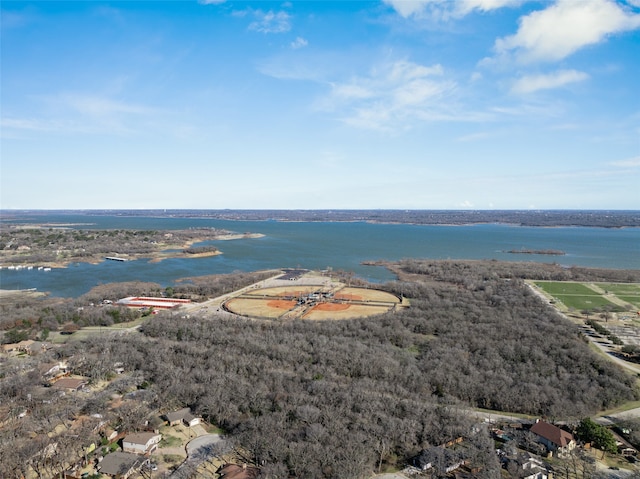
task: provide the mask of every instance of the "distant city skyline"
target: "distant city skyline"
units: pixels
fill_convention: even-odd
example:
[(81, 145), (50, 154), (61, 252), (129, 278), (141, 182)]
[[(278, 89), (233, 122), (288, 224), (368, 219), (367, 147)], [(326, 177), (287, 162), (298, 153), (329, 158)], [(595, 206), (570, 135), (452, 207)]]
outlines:
[(640, 0), (506, 0), (262, 1), (187, 0), (155, 2), (108, 2), (2, 1), (0, 209), (640, 209)]

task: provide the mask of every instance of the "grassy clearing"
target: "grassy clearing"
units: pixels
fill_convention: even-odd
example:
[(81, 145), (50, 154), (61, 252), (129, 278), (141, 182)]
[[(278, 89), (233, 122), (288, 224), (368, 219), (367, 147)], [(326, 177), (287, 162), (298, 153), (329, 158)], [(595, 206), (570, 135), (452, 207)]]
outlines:
[(603, 411), (597, 415), (601, 416), (606, 416), (627, 411), (638, 408), (640, 408), (640, 401), (632, 401), (624, 404), (615, 408)]
[(640, 297), (640, 284), (636, 284), (604, 283), (597, 283), (597, 285), (607, 292), (615, 294), (617, 296), (625, 296), (629, 295), (636, 296)]
[(159, 444), (159, 447), (163, 448), (170, 447), (181, 447), (183, 442), (180, 438), (174, 436), (168, 435), (163, 435), (163, 436)]
[(619, 295), (621, 296), (617, 296), (617, 297), (626, 302), (634, 306), (639, 309), (640, 309), (640, 296), (631, 296)]
[(624, 311), (624, 308), (611, 302), (602, 296), (595, 294), (591, 295), (554, 295), (556, 299), (560, 301), (568, 308), (573, 308), (577, 310), (591, 310), (597, 308), (605, 308), (614, 311)]
[(581, 283), (565, 282), (541, 281), (535, 281), (534, 284), (539, 287), (552, 296), (565, 295), (580, 295), (584, 296), (593, 295), (597, 296), (598, 294), (588, 287)]
[(90, 326), (82, 328), (72, 334), (61, 334), (60, 332), (56, 331), (51, 332), (47, 340), (56, 344), (59, 344), (86, 339), (94, 335), (126, 330), (142, 324), (148, 318), (144, 317), (128, 322), (119, 323), (109, 326)]
[(597, 283), (598, 292), (582, 283), (570, 282), (540, 281), (534, 281), (535, 285), (564, 305), (568, 309), (584, 310), (605, 309), (612, 311), (619, 312), (625, 311), (624, 307), (611, 301), (598, 291), (600, 291), (616, 295), (619, 299), (635, 306), (640, 307), (640, 294), (636, 295), (640, 290), (640, 284)]

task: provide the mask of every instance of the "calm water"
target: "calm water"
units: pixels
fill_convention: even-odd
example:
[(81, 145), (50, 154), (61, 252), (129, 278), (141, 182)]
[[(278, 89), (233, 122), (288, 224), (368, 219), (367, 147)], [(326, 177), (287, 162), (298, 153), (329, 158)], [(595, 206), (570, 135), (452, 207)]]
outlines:
[[(560, 264), (622, 269), (640, 269), (640, 228), (614, 229), (588, 228), (535, 228), (500, 225), (446, 226), (370, 224), (366, 223), (289, 223), (266, 221), (234, 221), (186, 218), (156, 218), (74, 215), (43, 215), (30, 217), (23, 223), (83, 223), (75, 228), (167, 230), (197, 227), (213, 227), (241, 233), (248, 232), (263, 233), (265, 238), (213, 242), (224, 254), (213, 257), (194, 259), (168, 259), (155, 264), (145, 260), (126, 262), (107, 261), (97, 265), (75, 263), (66, 268), (46, 272), (34, 270), (0, 270), (0, 289), (36, 288), (56, 296), (73, 297), (83, 294), (96, 285), (119, 281), (154, 281), (165, 287), (184, 277), (288, 267), (315, 269), (333, 268), (353, 271), (360, 277), (373, 282), (383, 282), (394, 278), (385, 268), (361, 265), (364, 260), (396, 260), (405, 258), (464, 259), (492, 259), (518, 261), (556, 262)], [(567, 256), (528, 255), (510, 254), (503, 251), (522, 248), (536, 250), (554, 249), (565, 251)]]

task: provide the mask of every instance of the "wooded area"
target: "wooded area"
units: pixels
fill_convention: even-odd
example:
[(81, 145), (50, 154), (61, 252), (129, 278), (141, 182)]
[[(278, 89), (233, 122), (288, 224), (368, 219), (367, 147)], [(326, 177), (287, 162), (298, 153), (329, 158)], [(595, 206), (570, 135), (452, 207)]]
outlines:
[(109, 256), (134, 258), (141, 257), (153, 257), (168, 249), (181, 249), (186, 254), (209, 252), (216, 251), (215, 247), (209, 245), (204, 249), (190, 250), (191, 243), (198, 241), (214, 240), (230, 233), (228, 231), (211, 228), (195, 228), (184, 230), (161, 231), (153, 230), (120, 230), (76, 229), (60, 227), (36, 227), (3, 223), (0, 228), (0, 259), (4, 265), (38, 264), (65, 265), (71, 262), (98, 262)]
[[(264, 321), (218, 316), (213, 319), (187, 318), (160, 314), (142, 324), (141, 333), (99, 338), (69, 345), (61, 354), (72, 356), (75, 367), (94, 382), (105, 378), (116, 361), (135, 373), (129, 381), (145, 387), (145, 401), (135, 413), (122, 410), (112, 420), (135, 426), (132, 417), (143, 417), (155, 408), (188, 407), (224, 429), (234, 442), (244, 448), (265, 478), (363, 478), (388, 465), (401, 466), (425, 448), (463, 436), (466, 459), (479, 469), (474, 478), (499, 478), (499, 465), (488, 432), (468, 414), (469, 408), (480, 407), (576, 421), (596, 412), (637, 398), (632, 377), (591, 351), (575, 325), (564, 319), (531, 291), (521, 278), (546, 279), (636, 280), (640, 272), (593, 270), (524, 263), (406, 260), (394, 266), (401, 279), (378, 287), (410, 298), (412, 308), (371, 318), (347, 321)], [(28, 419), (33, 426), (60, 416), (103, 411), (106, 393), (90, 401), (53, 404), (51, 412)], [(4, 400), (23, 398), (34, 377), (5, 374), (1, 388)], [(29, 455), (24, 422), (20, 431), (2, 432), (1, 448), (23, 458)], [(199, 287), (189, 281), (184, 288)]]
[[(363, 221), (385, 223), (460, 225), (468, 224), (497, 223), (527, 226), (584, 226), (614, 228), (640, 226), (640, 215), (638, 211), (540, 210), (365, 210), (232, 210), (184, 210), (119, 210), (123, 216), (190, 217), (235, 220), (319, 221)], [(102, 211), (93, 209), (92, 215), (113, 215), (113, 210)], [(74, 213), (74, 211), (62, 211), (58, 213)]]

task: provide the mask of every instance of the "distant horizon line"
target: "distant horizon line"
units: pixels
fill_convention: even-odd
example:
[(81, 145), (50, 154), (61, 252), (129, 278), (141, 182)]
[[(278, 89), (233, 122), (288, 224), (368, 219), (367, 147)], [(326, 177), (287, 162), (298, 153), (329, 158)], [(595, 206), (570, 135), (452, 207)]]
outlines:
[(513, 212), (569, 212), (573, 211), (578, 212), (636, 212), (640, 213), (640, 209), (606, 208), (601, 209), (597, 208), (479, 208), (475, 209), (463, 208), (451, 208), (447, 209), (437, 208), (0, 208), (0, 212), (88, 212), (97, 211), (102, 212), (115, 211), (125, 212), (129, 211), (136, 212), (152, 211), (157, 212), (184, 211), (258, 211), (266, 212), (269, 211), (320, 211), (324, 212), (337, 211), (419, 211), (442, 212), (500, 212), (504, 211)]

